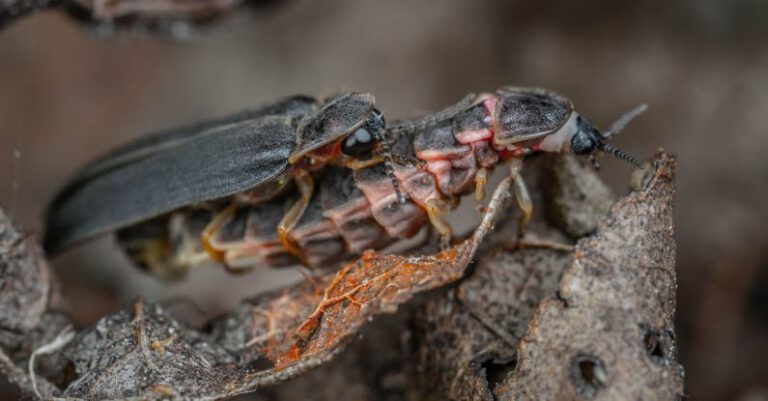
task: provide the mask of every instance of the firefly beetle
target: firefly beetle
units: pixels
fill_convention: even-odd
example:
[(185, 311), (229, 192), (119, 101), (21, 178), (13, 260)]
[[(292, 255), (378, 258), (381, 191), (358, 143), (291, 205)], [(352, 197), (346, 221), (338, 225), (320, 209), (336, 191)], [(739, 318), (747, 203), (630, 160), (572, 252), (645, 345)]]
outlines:
[[(191, 205), (235, 195), (252, 203), (258, 203), (282, 191), (294, 177), (300, 190), (309, 198), (313, 184), (310, 172), (322, 168), (326, 161), (356, 167), (367, 162), (341, 152), (363, 157), (364, 150), (376, 142), (373, 137), (366, 143), (340, 144), (342, 140), (362, 127), (377, 126), (368, 130), (375, 133), (383, 130), (383, 118), (373, 107), (374, 99), (370, 94), (348, 93), (320, 102), (306, 96), (294, 96), (261, 108), (149, 136), (127, 145), (84, 167), (56, 197), (49, 208), (44, 246), (49, 252), (54, 253), (75, 243), (104, 232), (115, 230)], [(307, 199), (302, 198), (279, 225), (287, 231), (306, 206)]]
[(119, 242), (135, 261), (164, 277), (178, 276), (200, 261), (214, 259), (235, 271), (263, 264), (275, 266), (299, 263), (313, 267), (329, 265), (371, 248), (379, 249), (399, 239), (414, 236), (428, 221), (446, 241), (451, 235), (451, 228), (442, 218), (464, 195), (474, 191), (478, 202), (482, 200), (488, 175), (498, 163), (508, 161), (515, 184), (515, 197), (523, 213), (521, 228), (531, 215), (531, 201), (520, 173), (523, 157), (536, 152), (566, 152), (593, 157), (600, 150), (640, 166), (638, 160), (607, 144), (607, 139), (643, 110), (639, 108), (625, 115), (603, 134), (575, 112), (569, 100), (553, 92), (540, 89), (505, 87), (493, 93), (471, 95), (442, 111), (420, 118), (387, 126), (371, 95), (359, 93), (340, 94), (324, 102), (298, 95), (255, 110), (143, 138), (86, 166), (59, 194), (49, 208), (45, 248), (53, 254), (74, 243), (116, 229)]

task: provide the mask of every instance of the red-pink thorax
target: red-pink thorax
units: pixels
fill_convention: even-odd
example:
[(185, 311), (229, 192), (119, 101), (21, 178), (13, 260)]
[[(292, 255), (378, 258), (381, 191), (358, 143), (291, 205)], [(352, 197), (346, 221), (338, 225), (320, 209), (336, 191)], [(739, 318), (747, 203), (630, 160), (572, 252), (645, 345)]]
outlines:
[(441, 149), (419, 150), (415, 152), (417, 157), (426, 163), (426, 168), (435, 178), (441, 191), (447, 196), (461, 195), (471, 190), (477, 171), (481, 168), (490, 170), (501, 161), (514, 157), (520, 157), (540, 150), (539, 146), (545, 138), (540, 138), (513, 144), (501, 145), (496, 142), (495, 136), (499, 128), (497, 112), (497, 96), (490, 94), (479, 95), (478, 104), (483, 104), (485, 115), (481, 126), (454, 132), (453, 134), (458, 146), (445, 150)]

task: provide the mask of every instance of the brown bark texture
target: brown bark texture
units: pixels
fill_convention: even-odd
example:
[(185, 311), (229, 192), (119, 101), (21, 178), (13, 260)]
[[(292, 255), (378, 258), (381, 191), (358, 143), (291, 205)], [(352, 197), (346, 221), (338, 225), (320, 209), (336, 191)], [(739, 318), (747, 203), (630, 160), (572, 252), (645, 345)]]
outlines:
[(477, 229), (453, 247), (439, 252), (430, 243), (408, 255), (367, 254), (321, 280), (322, 292), (307, 282), (255, 296), (199, 330), (176, 320), (162, 305), (138, 300), (92, 326), (74, 330), (54, 277), (33, 238), (27, 238), (0, 212), (0, 371), (28, 397), (77, 400), (144, 399), (225, 399), (251, 392), (243, 399), (494, 400), (677, 400), (683, 396), (683, 369), (677, 362), (674, 326), (676, 287), (674, 227), (672, 218), (675, 160), (661, 152), (633, 177), (635, 190), (617, 200), (591, 169), (570, 156), (547, 156), (530, 159), (524, 174), (535, 203), (535, 214), (521, 246), (516, 240), (518, 212), (509, 205), (511, 181), (505, 178), (496, 188)]

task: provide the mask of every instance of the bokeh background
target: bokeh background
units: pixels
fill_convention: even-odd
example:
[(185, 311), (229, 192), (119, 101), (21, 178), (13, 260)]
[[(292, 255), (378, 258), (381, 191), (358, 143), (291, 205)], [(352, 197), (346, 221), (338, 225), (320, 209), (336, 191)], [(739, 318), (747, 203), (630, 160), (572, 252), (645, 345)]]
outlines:
[[(768, 400), (768, 104), (768, 3), (762, 0), (516, 1), (469, 1), (451, 0), (410, 2), (282, 0), (239, 9), (184, 41), (153, 37), (94, 38), (62, 12), (45, 11), (20, 20), (0, 32), (0, 205), (33, 235), (41, 233), (44, 205), (77, 167), (111, 147), (151, 131), (247, 108), (296, 92), (321, 95), (345, 88), (371, 92), (390, 119), (436, 109), (460, 100), (466, 93), (492, 90), (505, 84), (551, 88), (571, 98), (580, 112), (602, 126), (641, 102), (651, 108), (615, 141), (632, 153), (649, 157), (658, 146), (679, 155), (678, 195), (675, 209), (678, 238), (679, 304), (676, 324), (681, 359), (687, 371), (686, 393), (694, 400)], [(176, 304), (177, 313), (193, 323), (227, 309), (242, 297), (297, 279), (295, 270), (261, 270), (234, 278), (215, 268), (199, 269), (185, 282), (168, 286), (142, 274), (127, 263), (110, 239), (102, 239), (54, 261), (78, 319), (87, 325), (135, 295)], [(602, 174), (620, 194), (625, 192), (630, 167), (604, 158)]]

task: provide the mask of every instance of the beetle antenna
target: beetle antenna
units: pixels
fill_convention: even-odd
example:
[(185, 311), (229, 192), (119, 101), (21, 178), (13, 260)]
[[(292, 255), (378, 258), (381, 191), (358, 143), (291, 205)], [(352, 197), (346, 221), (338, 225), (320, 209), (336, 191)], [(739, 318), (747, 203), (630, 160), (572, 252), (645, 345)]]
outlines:
[(398, 181), (395, 175), (393, 164), (394, 162), (387, 138), (387, 130), (381, 130), (376, 136), (381, 146), (381, 152), (384, 159), (384, 165), (386, 173), (392, 183), (395, 192), (399, 203), (404, 204), (407, 200), (406, 196), (402, 192)]
[(624, 114), (611, 125), (609, 129), (602, 134), (603, 138), (607, 139), (614, 135), (618, 134), (620, 132), (635, 118), (647, 110), (647, 104), (642, 104), (637, 107)]
[(643, 169), (643, 167), (639, 159), (609, 144), (605, 143), (598, 144), (600, 150), (613, 156), (620, 159), (630, 163), (634, 165), (638, 168)]

